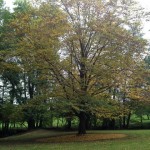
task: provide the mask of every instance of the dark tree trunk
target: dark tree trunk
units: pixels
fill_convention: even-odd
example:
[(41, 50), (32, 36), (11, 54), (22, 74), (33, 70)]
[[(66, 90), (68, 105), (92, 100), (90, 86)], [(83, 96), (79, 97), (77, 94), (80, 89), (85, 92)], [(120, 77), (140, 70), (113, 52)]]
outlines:
[(10, 124), (9, 120), (7, 120), (3, 122), (2, 128), (3, 136), (9, 135), (9, 122)]
[(109, 121), (109, 129), (113, 129), (114, 131), (115, 127), (115, 119), (113, 119)]
[(109, 127), (109, 119), (107, 118), (103, 118), (102, 127), (102, 129), (108, 129)]
[(53, 114), (51, 114), (50, 117), (50, 127), (53, 127)]
[(57, 118), (57, 129), (59, 126), (59, 118)]
[(72, 119), (71, 118), (67, 118), (67, 129), (70, 130), (71, 128), (71, 123)]
[(141, 128), (143, 128), (143, 119), (142, 115), (140, 116), (141, 122)]
[(31, 116), (28, 120), (28, 129), (30, 130), (35, 128), (35, 121)]
[(39, 120), (35, 121), (35, 127), (38, 128), (39, 128)]
[(94, 128), (95, 130), (97, 127), (97, 119), (95, 115), (93, 119), (92, 118), (93, 122), (92, 120), (92, 125)]
[(126, 128), (126, 118), (127, 117), (123, 116), (123, 126), (121, 127)]
[(84, 112), (80, 112), (79, 117), (79, 121), (78, 134), (81, 135), (86, 134), (86, 113)]
[(122, 129), (122, 117), (119, 117), (119, 128)]
[(39, 123), (39, 128), (42, 128), (43, 126), (43, 120), (44, 119), (40, 118)]
[(131, 115), (131, 111), (128, 115), (127, 120), (126, 128), (129, 128), (129, 126)]

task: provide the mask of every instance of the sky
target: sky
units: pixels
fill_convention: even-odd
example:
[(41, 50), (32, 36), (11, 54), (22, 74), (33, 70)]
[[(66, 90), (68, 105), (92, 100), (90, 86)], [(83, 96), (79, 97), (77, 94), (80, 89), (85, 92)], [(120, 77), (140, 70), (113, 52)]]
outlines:
[[(150, 12), (150, 0), (137, 0), (135, 1), (139, 2), (140, 5), (144, 8), (145, 8), (145, 10)], [(149, 32), (150, 28), (150, 22), (144, 22), (144, 26), (143, 31), (145, 33), (144, 37), (148, 39), (150, 39), (150, 30)], [(4, 0), (6, 4), (6, 6), (10, 7), (11, 9), (13, 6), (13, 2), (16, 0)]]
[[(150, 12), (150, 0), (135, 0), (138, 1), (140, 5), (144, 8), (145, 8), (145, 10)], [(148, 39), (150, 39), (150, 30), (149, 32), (150, 28), (150, 22), (145, 22), (144, 25), (143, 31), (145, 34), (145, 36), (144, 37)]]

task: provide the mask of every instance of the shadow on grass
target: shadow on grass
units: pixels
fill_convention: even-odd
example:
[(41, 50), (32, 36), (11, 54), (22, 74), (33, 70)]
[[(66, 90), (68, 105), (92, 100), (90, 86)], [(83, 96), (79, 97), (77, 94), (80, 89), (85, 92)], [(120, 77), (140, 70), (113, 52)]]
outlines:
[(78, 142), (88, 142), (99, 141), (121, 139), (125, 139), (127, 136), (127, 134), (121, 133), (115, 133), (108, 132), (104, 133), (98, 132), (89, 132), (88, 134), (81, 136), (77, 136), (77, 133), (75, 132), (68, 132), (53, 130), (46, 130), (43, 129), (39, 130), (29, 131), (24, 134), (18, 135), (13, 136), (0, 139), (0, 145), (17, 145), (32, 144), (57, 143), (61, 143)]

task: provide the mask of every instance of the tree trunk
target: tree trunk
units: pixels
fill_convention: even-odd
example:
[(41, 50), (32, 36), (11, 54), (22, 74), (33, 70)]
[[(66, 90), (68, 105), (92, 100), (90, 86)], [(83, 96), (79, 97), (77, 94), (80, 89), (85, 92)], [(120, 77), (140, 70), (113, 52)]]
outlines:
[(59, 118), (57, 118), (57, 129), (59, 126)]
[(123, 116), (123, 129), (125, 129), (126, 125), (126, 116)]
[(81, 135), (86, 134), (86, 113), (84, 112), (80, 112), (79, 117), (79, 121), (78, 134)]
[(131, 111), (128, 115), (127, 120), (126, 128), (129, 128), (129, 126), (131, 115)]
[(115, 130), (113, 129), (115, 129), (115, 119), (111, 119), (113, 120), (109, 120), (109, 129)]
[(102, 127), (102, 129), (108, 129), (109, 127), (109, 119), (107, 118), (103, 118)]
[(4, 136), (9, 135), (9, 122), (10, 124), (9, 120), (7, 120), (3, 122), (2, 131)]
[(40, 118), (39, 123), (39, 128), (42, 128), (43, 126), (43, 120), (44, 119)]
[(119, 117), (119, 128), (122, 129), (122, 117)]
[(53, 127), (53, 114), (51, 114), (50, 117), (50, 127)]
[(71, 123), (72, 119), (71, 118), (67, 118), (67, 129), (70, 130), (71, 128)]
[(93, 121), (93, 126), (95, 130), (97, 127), (97, 120), (96, 116), (94, 116)]
[(30, 130), (35, 128), (35, 121), (31, 116), (28, 120), (28, 129)]
[(141, 123), (141, 128), (143, 128), (143, 119), (142, 114), (140, 117), (141, 121), (140, 119)]

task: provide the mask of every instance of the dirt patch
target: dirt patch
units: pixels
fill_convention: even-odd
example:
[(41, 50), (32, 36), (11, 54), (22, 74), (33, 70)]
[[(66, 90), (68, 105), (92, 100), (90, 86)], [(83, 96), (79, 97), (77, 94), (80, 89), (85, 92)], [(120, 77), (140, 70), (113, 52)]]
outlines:
[(56, 143), (71, 142), (77, 142), (92, 141), (104, 140), (113, 139), (117, 139), (126, 137), (128, 135), (122, 134), (87, 134), (85, 135), (80, 135), (82, 136), (76, 135), (65, 135), (53, 137), (48, 138), (38, 139), (37, 142), (41, 142), (52, 143)]

